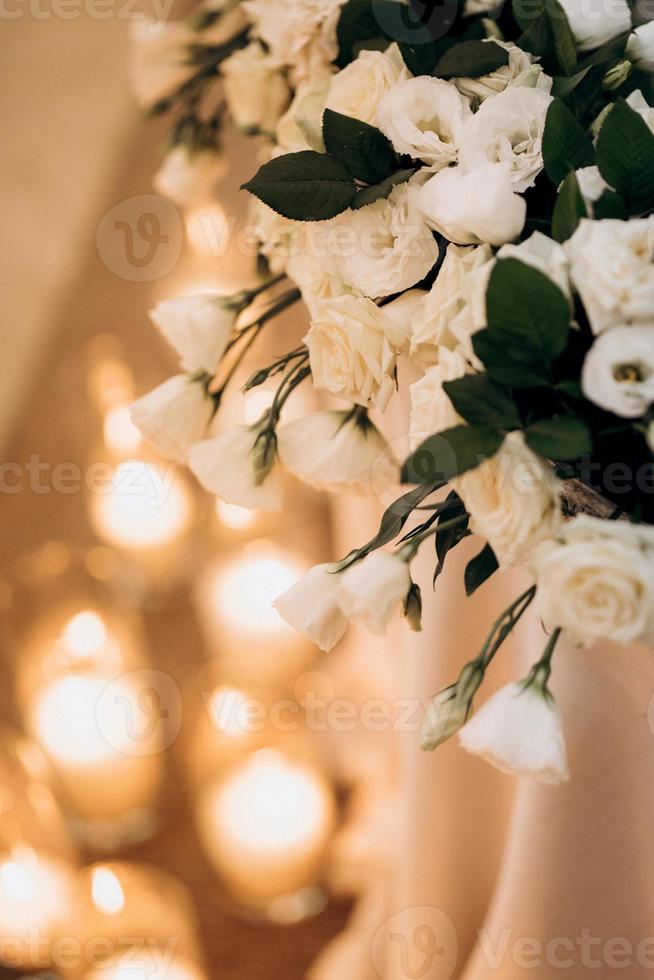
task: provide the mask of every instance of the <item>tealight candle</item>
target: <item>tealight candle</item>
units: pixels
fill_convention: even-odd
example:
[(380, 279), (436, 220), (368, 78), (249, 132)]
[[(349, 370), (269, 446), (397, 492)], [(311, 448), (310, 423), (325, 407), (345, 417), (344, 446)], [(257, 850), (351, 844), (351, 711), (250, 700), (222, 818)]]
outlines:
[(335, 822), (335, 803), (330, 787), (318, 770), (302, 762), (297, 762), (275, 749), (262, 749), (231, 769), (225, 776), (207, 787), (200, 799), (197, 812), (198, 826), (208, 856), (236, 897), (245, 903), (263, 906), (282, 897), (289, 896), (314, 883), (318, 875)]

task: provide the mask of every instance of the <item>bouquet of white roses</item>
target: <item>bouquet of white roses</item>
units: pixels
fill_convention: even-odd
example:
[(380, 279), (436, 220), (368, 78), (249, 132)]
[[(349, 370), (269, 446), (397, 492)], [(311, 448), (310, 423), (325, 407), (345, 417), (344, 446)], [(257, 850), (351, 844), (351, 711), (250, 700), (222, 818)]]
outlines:
[[(555, 783), (568, 775), (559, 715), (548, 686), (553, 650), (562, 631), (583, 645), (605, 637), (623, 643), (654, 638), (654, 92), (654, 28), (623, 0), (585, 11), (577, 0), (456, 0), (436, 6), (389, 0), (225, 0), (151, 36), (142, 25), (135, 40), (134, 86), (153, 111), (174, 113), (168, 153), (155, 184), (181, 205), (206, 197), (226, 168), (218, 141), (227, 114), (244, 131), (270, 136), (266, 161), (244, 186), (253, 197), (253, 214), (270, 278), (232, 297), (197, 296), (159, 304), (152, 319), (179, 353), (183, 372), (134, 404), (134, 420), (165, 454), (187, 462), (205, 488), (229, 502), (268, 510), (282, 505), (282, 469), (326, 491), (402, 480), (406, 491), (385, 511), (377, 535), (336, 563), (317, 566), (275, 603), (280, 615), (326, 651), (336, 644), (352, 620), (379, 634), (399, 611), (419, 629), (421, 597), (409, 567), (422, 543), (435, 540), (437, 578), (449, 551), (473, 531), (487, 542), (464, 572), (469, 595), (497, 571), (528, 561), (534, 584), (497, 618), (483, 649), (432, 703), (423, 730), (423, 746), (432, 749), (459, 729), (461, 743), (506, 769), (529, 771)], [(248, 390), (280, 377), (271, 406), (255, 424), (209, 435), (225, 389), (267, 323), (300, 297), (308, 308), (311, 326), (301, 345), (255, 371), (244, 386)], [(495, 654), (532, 601), (549, 633), (543, 656), (524, 680), (500, 691), (470, 718), (474, 697)], [(398, 467), (368, 411), (383, 411), (396, 392), (400, 361), (411, 361), (421, 374), (410, 388), (410, 456)], [(281, 411), (298, 386), (306, 382), (347, 404), (284, 424)], [(288, 276), (286, 292), (267, 292)]]

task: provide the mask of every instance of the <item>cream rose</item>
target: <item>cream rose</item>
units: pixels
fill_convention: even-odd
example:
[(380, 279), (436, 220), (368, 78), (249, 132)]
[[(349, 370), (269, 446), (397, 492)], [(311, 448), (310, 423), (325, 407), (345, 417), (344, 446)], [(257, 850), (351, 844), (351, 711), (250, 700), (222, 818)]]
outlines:
[(501, 568), (513, 567), (524, 560), (537, 544), (555, 534), (561, 525), (562, 517), (559, 496), (560, 484), (551, 471), (526, 444), (521, 432), (515, 431), (507, 435), (501, 448), (496, 455), (452, 481), (471, 517), (471, 528), (490, 543)]
[(255, 41), (235, 53), (221, 63), (220, 70), (223, 79), (224, 94), (231, 115), (236, 125), (246, 131), (259, 131), (272, 134), (280, 117), (288, 105), (290, 98), (290, 89), (277, 61)]
[(467, 247), (449, 245), (441, 268), (434, 284), (425, 297), (420, 313), (416, 318), (410, 346), (411, 357), (425, 365), (434, 364), (439, 360), (443, 347), (452, 350), (461, 345), (469, 359), (473, 359), (471, 338), (473, 333), (486, 325), (486, 307), (485, 298), (488, 279), (493, 265), (492, 251), (489, 246)]
[(437, 170), (456, 162), (463, 125), (472, 115), (468, 102), (452, 84), (441, 79), (422, 76), (398, 82), (380, 100), (376, 115), (376, 124), (391, 141), (397, 152), (423, 161)]
[(581, 514), (562, 527), (555, 540), (542, 544), (532, 556), (531, 567), (538, 586), (535, 601), (536, 611), (548, 629), (561, 628), (575, 641), (587, 646), (608, 639), (627, 644), (639, 640), (652, 638), (654, 626), (654, 528), (644, 525), (633, 525), (620, 521), (606, 521)]
[(478, 110), (465, 124), (461, 137), (459, 159), (465, 170), (474, 171), (487, 163), (502, 163), (506, 165), (510, 174), (513, 189), (517, 192), (523, 192), (533, 185), (536, 177), (543, 168), (542, 149), (542, 137), (547, 113), (552, 97), (542, 89), (514, 86), (485, 101)]
[(145, 437), (167, 458), (183, 463), (192, 445), (204, 438), (213, 414), (213, 402), (207, 395), (204, 384), (184, 374), (179, 374), (171, 378), (130, 405), (132, 420)]
[(338, 51), (336, 29), (341, 7), (346, 0), (248, 0), (242, 5), (253, 25), (255, 34), (268, 46), (273, 57), (279, 62), (290, 66), (296, 85), (307, 79), (315, 71), (325, 67), (336, 58)]
[(413, 206), (407, 184), (396, 186), (387, 199), (380, 200), (358, 210), (345, 212), (334, 221), (333, 227), (341, 233), (334, 254), (342, 279), (370, 298), (383, 297), (409, 289), (425, 277), (438, 260), (438, 246), (422, 214)]
[(628, 39), (625, 52), (626, 57), (635, 65), (642, 70), (651, 72), (654, 71), (654, 20), (652, 20), (635, 29)]
[(598, 336), (588, 353), (583, 364), (581, 381), (584, 394), (593, 403), (624, 418), (636, 418), (644, 415), (654, 400), (654, 325), (615, 326)]
[(654, 215), (647, 218), (627, 221), (608, 219), (597, 221), (582, 219), (576, 231), (564, 246), (570, 261), (570, 273), (573, 284), (581, 297), (593, 330), (597, 334), (613, 326), (628, 323), (651, 323), (654, 306)]
[(471, 244), (485, 243), (499, 245), (512, 241), (521, 233), (526, 217), (526, 204), (523, 198), (514, 191), (508, 168), (501, 163), (487, 163), (471, 173), (466, 173), (461, 166), (444, 169), (422, 183), (411, 187), (413, 201), (430, 226), (454, 243)]
[(314, 566), (292, 587), (273, 602), (273, 606), (284, 621), (294, 629), (301, 633), (325, 652), (330, 651), (342, 637), (348, 625), (348, 619), (342, 611), (338, 602), (340, 579), (336, 565), (327, 563)]
[(198, 442), (192, 447), (188, 455), (188, 466), (204, 488), (226, 502), (250, 509), (272, 511), (281, 510), (283, 496), (281, 476), (278, 466), (263, 458), (260, 436), (261, 428), (259, 424), (253, 426), (241, 425), (216, 437)]
[(338, 595), (338, 602), (345, 615), (352, 621), (362, 626), (375, 635), (384, 635), (390, 622), (401, 609), (411, 588), (411, 577), (407, 563), (397, 555), (383, 552), (373, 552), (341, 573)]
[(377, 110), (383, 96), (393, 88), (397, 83), (410, 77), (397, 46), (392, 44), (386, 52), (363, 50), (357, 58), (332, 78), (327, 94), (325, 106), (344, 115), (359, 119), (372, 125), (376, 124)]
[(192, 150), (183, 143), (172, 149), (165, 157), (153, 180), (155, 190), (181, 207), (186, 207), (211, 200), (215, 195), (216, 185), (225, 177), (228, 165), (225, 156), (217, 149), (202, 149)]
[(566, 16), (578, 50), (583, 52), (599, 47), (612, 39), (630, 30), (632, 26), (632, 21), (630, 8), (626, 0), (559, 0)]
[(387, 336), (383, 311), (367, 298), (344, 295), (339, 298), (320, 301), (315, 304), (311, 327), (305, 339), (309, 352), (314, 385), (335, 395), (365, 405), (372, 401), (382, 410), (386, 407), (394, 389), (395, 352)]
[(333, 73), (326, 69), (319, 72), (301, 84), (296, 91), (292, 103), (279, 121), (276, 128), (276, 138), (278, 145), (288, 152), (296, 152), (308, 149), (312, 149), (318, 152), (325, 152), (325, 147), (322, 132), (322, 120), (327, 92)]
[(213, 373), (225, 350), (241, 306), (230, 297), (224, 297), (204, 293), (159, 302), (149, 315), (154, 324), (179, 355), (182, 368), (189, 373), (201, 371)]
[(439, 355), (438, 364), (430, 368), (422, 378), (412, 384), (409, 389), (411, 402), (409, 430), (410, 446), (412, 451), (431, 435), (457, 425), (462, 422), (451, 401), (443, 389), (443, 382), (454, 380), (463, 376), (469, 370), (469, 365), (459, 349), (452, 351), (446, 348), (442, 348)]
[(509, 62), (487, 74), (476, 78), (464, 77), (452, 79), (461, 93), (470, 98), (475, 98), (482, 101), (503, 91), (508, 85), (523, 84), (550, 93), (553, 81), (539, 66), (533, 64), (532, 56), (515, 44), (494, 38), (486, 38), (485, 42), (497, 44), (509, 53)]

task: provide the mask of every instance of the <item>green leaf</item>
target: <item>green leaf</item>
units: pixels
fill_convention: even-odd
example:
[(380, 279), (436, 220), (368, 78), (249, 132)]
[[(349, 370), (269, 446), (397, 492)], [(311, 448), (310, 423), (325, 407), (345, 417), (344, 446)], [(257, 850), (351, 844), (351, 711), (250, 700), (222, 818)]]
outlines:
[(248, 190), (279, 214), (294, 220), (318, 221), (332, 218), (346, 209), (352, 200), (356, 191), (356, 185), (344, 165), (329, 155), (309, 150), (284, 155), (266, 163), (250, 181), (241, 186)]
[(443, 388), (450, 399), (458, 414), (469, 424), (508, 430), (518, 428), (521, 424), (517, 408), (514, 401), (506, 389), (493, 382), (486, 373), (466, 375), (458, 379), (444, 383)]
[(528, 355), (528, 360), (549, 362), (561, 354), (566, 347), (569, 330), (570, 313), (567, 299), (559, 287), (540, 271), (516, 259), (511, 258), (498, 260), (491, 274), (486, 298), (488, 327), (491, 332), (497, 332), (505, 339), (509, 348), (514, 344)]
[(547, 15), (556, 60), (560, 67), (563, 75), (572, 77), (577, 67), (577, 57), (576, 48), (570, 25), (562, 7), (556, 0), (548, 0), (547, 7)]
[(465, 506), (456, 491), (452, 490), (447, 496), (444, 506), (439, 515), (437, 524), (442, 526), (456, 518), (467, 518), (449, 527), (439, 531), (435, 536), (435, 547), (437, 558), (437, 564), (434, 571), (433, 578), (434, 583), (442, 572), (447, 554), (461, 541), (470, 534), (468, 529), (469, 519)]
[(626, 204), (623, 198), (610, 189), (606, 189), (599, 199), (593, 203), (593, 216), (596, 220), (607, 218), (625, 220), (629, 217), (629, 212)]
[(564, 180), (559, 189), (552, 216), (552, 237), (559, 242), (567, 241), (573, 234), (582, 218), (587, 217), (587, 209), (580, 190), (576, 174), (571, 171)]
[(377, 184), (389, 176), (395, 168), (396, 157), (390, 141), (380, 130), (364, 122), (327, 108), (323, 115), (323, 135), (326, 148), (329, 154), (343, 164), (352, 176), (369, 184)]
[(509, 60), (509, 52), (492, 41), (468, 40), (456, 44), (449, 48), (440, 58), (432, 71), (433, 75), (444, 78), (457, 77), (479, 77), (508, 64)]
[(342, 8), (337, 25), (337, 36), (339, 51), (336, 63), (339, 68), (343, 68), (356, 58), (359, 49), (364, 44), (382, 39), (393, 41), (410, 33), (413, 45), (430, 44), (433, 40), (428, 27), (422, 23), (419, 16), (411, 6), (397, 0), (349, 0)]
[(525, 439), (530, 448), (544, 457), (557, 461), (573, 461), (586, 454), (591, 453), (593, 446), (592, 435), (586, 423), (574, 416), (560, 416), (541, 420), (528, 427), (525, 431)]
[(591, 68), (587, 67), (571, 76), (558, 76), (554, 78), (552, 89), (552, 95), (561, 99), (565, 99), (571, 95), (574, 91), (584, 80)]
[(541, 57), (543, 66), (548, 73), (553, 75), (574, 76), (577, 66), (576, 48), (569, 23), (560, 4), (554, 0), (532, 0), (532, 2), (513, 5), (513, 13), (524, 33), (517, 42), (521, 48)]
[(398, 44), (405, 65), (414, 76), (431, 75), (439, 58), (451, 43), (449, 39), (443, 39), (430, 43), (415, 45), (404, 42)]
[(627, 104), (624, 99), (619, 98), (607, 116), (601, 128), (597, 142), (597, 164), (604, 179), (626, 202), (631, 214), (640, 214), (654, 208), (654, 135), (640, 115)]
[(354, 211), (369, 204), (373, 203), (377, 200), (387, 198), (396, 185), (406, 182), (416, 171), (412, 168), (397, 171), (379, 183), (362, 189), (357, 192), (350, 205)]
[(490, 545), (486, 544), (479, 554), (469, 561), (465, 569), (464, 578), (466, 593), (469, 597), (471, 595), (498, 570), (499, 566), (497, 559)]
[(554, 99), (548, 109), (543, 136), (542, 149), (544, 166), (548, 176), (558, 186), (570, 172), (593, 164), (595, 156), (592, 141), (574, 115), (560, 99)]
[(493, 331), (484, 328), (472, 336), (473, 348), (489, 375), (500, 384), (516, 388), (528, 388), (551, 385), (551, 374), (548, 364), (541, 360), (535, 359), (532, 351), (509, 346), (512, 342), (499, 331)]
[(499, 449), (503, 441), (503, 434), (494, 429), (480, 426), (459, 425), (431, 436), (421, 444), (405, 462), (402, 471), (403, 482), (420, 484), (441, 481), (448, 481), (477, 466), (486, 459), (492, 457)]

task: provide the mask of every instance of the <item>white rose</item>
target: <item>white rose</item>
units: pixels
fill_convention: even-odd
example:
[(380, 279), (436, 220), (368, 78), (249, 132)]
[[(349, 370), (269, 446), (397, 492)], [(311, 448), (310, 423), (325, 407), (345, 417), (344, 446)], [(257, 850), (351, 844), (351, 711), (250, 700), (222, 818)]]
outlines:
[(542, 544), (532, 556), (531, 567), (538, 586), (535, 602), (536, 611), (548, 629), (562, 628), (576, 641), (587, 646), (606, 639), (626, 644), (642, 639), (651, 639), (654, 622), (654, 528), (620, 521), (606, 521), (582, 515), (563, 526), (556, 540)]
[(465, 123), (460, 141), (459, 160), (466, 171), (474, 171), (487, 163), (504, 163), (509, 170), (513, 187), (516, 192), (523, 192), (533, 185), (536, 177), (543, 168), (542, 149), (542, 137), (547, 113), (552, 97), (542, 89), (514, 86), (485, 101), (474, 115)]
[(367, 298), (344, 295), (337, 299), (320, 301), (315, 304), (311, 327), (305, 339), (309, 351), (312, 374), (315, 387), (363, 405), (373, 401), (383, 410), (386, 406), (394, 390), (394, 375), (396, 356), (387, 336), (387, 327), (382, 310)]
[(393, 459), (388, 445), (381, 434), (365, 415), (345, 410), (316, 412), (282, 426), (278, 431), (278, 454), (284, 467), (304, 482), (320, 490), (336, 492), (349, 488), (370, 493), (379, 485), (386, 487), (399, 483), (398, 465)]
[(294, 629), (301, 633), (325, 652), (329, 652), (343, 636), (349, 621), (341, 610), (338, 600), (338, 592), (340, 585), (340, 578), (335, 564), (319, 564), (311, 569), (293, 586), (273, 602), (273, 606), (284, 621)]
[(173, 22), (163, 25), (144, 18), (130, 21), (129, 75), (131, 87), (140, 105), (146, 108), (169, 96), (194, 74), (195, 68), (188, 64), (188, 47), (196, 36), (185, 24)]
[(557, 784), (569, 779), (566, 747), (558, 707), (550, 695), (535, 684), (525, 688), (524, 683), (513, 683), (504, 687), (490, 697), (459, 732), (459, 742), (464, 749), (480, 756), (504, 772), (531, 775), (548, 784)]
[(650, 72), (654, 71), (654, 19), (647, 23), (637, 27), (628, 39), (625, 52), (626, 57), (638, 67), (639, 69)]
[(410, 76), (396, 45), (392, 45), (386, 52), (362, 50), (357, 58), (332, 78), (326, 98), (326, 107), (347, 116), (359, 119), (372, 125), (376, 124), (377, 111), (381, 98), (399, 82), (408, 79)]
[(171, 378), (130, 405), (132, 420), (145, 437), (167, 458), (184, 463), (191, 446), (203, 438), (213, 414), (214, 403), (207, 395), (202, 381), (193, 380), (183, 373)]
[(291, 104), (276, 126), (276, 141), (286, 152), (296, 152), (308, 149), (312, 149), (318, 152), (325, 152), (325, 147), (322, 132), (322, 120), (327, 92), (333, 72), (325, 70), (317, 73), (298, 87)]
[(412, 204), (407, 185), (403, 184), (394, 188), (388, 198), (379, 200), (358, 210), (345, 212), (334, 221), (333, 227), (343, 233), (342, 245), (336, 250), (335, 258), (342, 278), (368, 296), (374, 298), (402, 292), (419, 282), (427, 275), (438, 259), (438, 246), (423, 216)]
[(216, 186), (226, 175), (228, 165), (225, 156), (217, 149), (204, 149), (192, 150), (184, 144), (178, 144), (167, 154), (153, 180), (155, 190), (181, 207), (187, 207), (210, 200), (214, 195)]
[(424, 365), (434, 364), (438, 361), (442, 347), (452, 350), (461, 345), (469, 358), (473, 360), (471, 339), (472, 334), (486, 325), (486, 305), (485, 298), (488, 279), (493, 265), (492, 251), (489, 246), (467, 247), (449, 245), (442, 265), (431, 289), (426, 295), (419, 316), (415, 316), (415, 325), (411, 339), (410, 352), (412, 357)]
[(270, 468), (261, 458), (260, 428), (258, 424), (254, 426), (241, 425), (219, 436), (195, 444), (189, 452), (188, 465), (203, 487), (224, 501), (250, 509), (273, 511), (281, 509), (282, 501), (282, 486), (279, 468), (274, 465)]
[(654, 401), (654, 326), (617, 326), (605, 331), (597, 337), (585, 358), (582, 370), (581, 382), (584, 393), (591, 402), (621, 417), (634, 418), (642, 416)]
[(554, 282), (568, 298), (571, 293), (568, 257), (562, 245), (540, 232), (534, 231), (530, 237), (518, 244), (506, 244), (499, 249), (497, 255), (498, 259), (514, 258), (538, 270)]
[(559, 0), (566, 16), (578, 50), (583, 52), (599, 47), (613, 38), (630, 30), (632, 26), (631, 12), (627, 0)]
[(384, 303), (382, 309), (387, 323), (386, 332), (393, 345), (400, 351), (407, 351), (410, 345), (413, 330), (418, 318), (422, 316), (426, 292), (421, 289), (411, 289), (404, 292), (390, 302)]
[(273, 57), (281, 63), (291, 66), (295, 83), (299, 84), (314, 72), (334, 61), (338, 53), (336, 29), (343, 0), (249, 0), (242, 5), (254, 26), (254, 32), (269, 48)]
[(581, 168), (575, 172), (578, 186), (586, 208), (587, 213), (591, 216), (593, 215), (593, 205), (601, 198), (605, 191), (609, 189), (609, 185), (603, 179), (597, 166), (592, 165), (587, 167)]
[(376, 635), (384, 635), (388, 624), (401, 608), (411, 588), (411, 577), (407, 563), (393, 553), (374, 552), (347, 568), (340, 576), (339, 603), (345, 615), (351, 620)]
[(376, 115), (376, 124), (390, 140), (398, 153), (407, 155), (440, 169), (456, 161), (463, 123), (472, 116), (468, 102), (452, 84), (441, 79), (422, 76), (398, 82), (380, 100)]
[(220, 70), (224, 84), (224, 94), (231, 116), (238, 127), (246, 131), (260, 131), (272, 134), (280, 117), (288, 105), (290, 98), (290, 89), (277, 61), (269, 54), (265, 53), (260, 44), (254, 42), (237, 51), (221, 63)]
[(471, 517), (471, 529), (489, 542), (501, 568), (513, 567), (524, 560), (537, 544), (555, 534), (559, 529), (562, 519), (559, 496), (560, 484), (549, 467), (525, 444), (523, 433), (516, 431), (507, 435), (501, 448), (494, 456), (483, 461), (478, 467), (463, 474), (452, 481)]
[(278, 214), (253, 195), (251, 195), (248, 204), (249, 229), (259, 242), (259, 250), (268, 262), (271, 273), (278, 274), (285, 271), (292, 256), (299, 254), (300, 224), (285, 218)]
[(613, 326), (628, 323), (651, 323), (654, 306), (654, 215), (648, 218), (625, 221), (610, 219), (597, 221), (582, 219), (575, 233), (564, 245), (569, 258), (571, 279), (582, 300), (593, 330), (597, 334)]
[(207, 293), (181, 297), (159, 302), (149, 315), (154, 324), (179, 355), (181, 367), (190, 374), (200, 371), (213, 373), (225, 350), (241, 307), (230, 297), (222, 297)]
[(549, 93), (552, 87), (553, 79), (544, 73), (540, 66), (533, 64), (532, 56), (515, 44), (494, 38), (485, 38), (485, 42), (494, 43), (503, 48), (509, 53), (509, 62), (487, 74), (476, 78), (462, 77), (453, 79), (454, 83), (462, 94), (470, 98), (476, 98), (482, 101), (503, 91), (508, 86), (514, 84), (528, 84)]
[(445, 347), (440, 350), (438, 363), (429, 369), (422, 378), (412, 384), (409, 389), (411, 402), (409, 432), (411, 451), (415, 450), (423, 441), (433, 434), (455, 426), (462, 422), (451, 401), (443, 389), (443, 382), (454, 380), (463, 376), (467, 371), (469, 366), (460, 349), (452, 351)]
[(465, 173), (460, 166), (446, 169), (429, 178), (421, 187), (416, 187), (414, 201), (431, 227), (455, 243), (464, 244), (487, 243), (493, 245), (500, 245), (516, 239), (523, 228), (526, 216), (526, 204), (523, 198), (514, 191), (508, 170), (503, 164), (488, 163), (471, 173)]
[[(313, 249), (311, 240), (300, 230), (298, 238), (298, 247), (287, 263), (287, 274), (295, 283), (301, 291), (303, 300), (307, 306), (311, 317), (316, 303), (322, 300), (338, 298), (346, 294), (354, 295), (356, 291), (352, 290), (341, 278), (337, 264), (328, 251), (319, 248)], [(310, 231), (310, 226), (305, 230)]]

